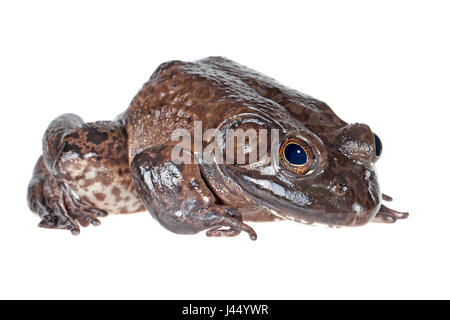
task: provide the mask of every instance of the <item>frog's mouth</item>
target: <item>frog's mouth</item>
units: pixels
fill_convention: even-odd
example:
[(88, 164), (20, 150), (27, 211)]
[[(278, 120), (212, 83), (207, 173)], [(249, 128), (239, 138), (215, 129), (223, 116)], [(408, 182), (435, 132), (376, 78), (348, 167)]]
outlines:
[(251, 175), (247, 171), (228, 168), (223, 166), (223, 173), (237, 184), (243, 192), (243, 197), (252, 204), (280, 218), (307, 224), (324, 224), (330, 226), (350, 226), (363, 225), (370, 221), (390, 223), (394, 222), (398, 219), (404, 219), (408, 217), (408, 213), (395, 211), (381, 204), (382, 200), (391, 201), (390, 197), (381, 194), (376, 184), (368, 188), (366, 197), (372, 199), (372, 205), (361, 206), (353, 192), (340, 195), (330, 196), (329, 190), (313, 184), (293, 189), (293, 184), (283, 185), (275, 176), (267, 176)]
[(306, 224), (345, 225), (345, 221), (348, 213), (343, 211), (339, 212), (335, 211), (331, 212), (315, 208), (315, 200), (308, 197), (308, 195), (300, 190), (289, 190), (277, 181), (273, 177), (267, 176), (263, 178), (251, 176), (245, 172), (241, 172), (238, 170), (229, 170), (225, 165), (222, 169), (224, 174), (229, 177), (239, 185), (243, 192), (243, 196), (247, 201), (277, 217), (286, 220), (290, 220)]

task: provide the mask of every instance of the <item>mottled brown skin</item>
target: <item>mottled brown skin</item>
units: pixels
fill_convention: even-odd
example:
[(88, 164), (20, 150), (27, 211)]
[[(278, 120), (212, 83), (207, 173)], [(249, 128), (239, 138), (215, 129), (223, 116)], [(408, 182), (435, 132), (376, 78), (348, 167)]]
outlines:
[[(389, 209), (381, 204), (382, 199), (390, 202), (390, 197), (381, 194), (374, 169), (376, 160), (373, 134), (366, 124), (346, 124), (323, 102), (283, 86), (274, 80), (225, 58), (212, 57), (194, 62), (171, 61), (160, 65), (136, 96), (126, 112), (113, 121), (107, 122), (84, 123), (78, 116), (71, 114), (62, 115), (51, 123), (44, 136), (43, 155), (39, 158), (28, 191), (29, 207), (42, 218), (41, 227), (70, 229), (74, 234), (79, 233), (79, 225), (99, 224), (97, 217), (112, 213), (125, 213), (141, 211), (144, 207), (168, 230), (182, 234), (191, 234), (206, 230), (208, 236), (235, 236), (242, 231), (247, 232), (252, 239), (256, 239), (256, 232), (242, 221), (268, 221), (287, 219), (309, 224), (319, 223), (331, 226), (359, 226), (371, 221), (392, 223), (409, 215)], [(193, 154), (187, 155), (198, 164), (175, 164), (171, 159), (172, 142), (171, 135), (175, 129), (185, 128), (194, 136), (194, 121), (202, 121), (203, 129), (216, 128), (224, 132), (228, 129), (280, 129), (280, 143), (289, 138), (296, 137), (306, 142), (314, 152), (313, 173), (306, 175), (294, 175), (278, 164), (260, 161), (252, 165), (206, 163)], [(275, 152), (269, 148), (267, 158)]]

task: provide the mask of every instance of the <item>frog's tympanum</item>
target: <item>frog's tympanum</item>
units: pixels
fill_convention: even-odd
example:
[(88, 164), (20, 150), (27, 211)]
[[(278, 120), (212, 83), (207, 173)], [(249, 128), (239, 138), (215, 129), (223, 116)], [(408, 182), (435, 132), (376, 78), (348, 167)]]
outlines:
[[(308, 224), (322, 224), (330, 226), (360, 226), (372, 221), (390, 223), (406, 218), (408, 214), (392, 210), (382, 204), (382, 200), (391, 201), (390, 197), (381, 193), (374, 167), (382, 151), (381, 141), (366, 124), (349, 124), (338, 118), (325, 103), (286, 87), (264, 75), (225, 58), (211, 57), (195, 62), (172, 61), (160, 65), (131, 102), (128, 110), (112, 121), (85, 122), (75, 114), (64, 114), (52, 121), (44, 135), (42, 156), (38, 159), (28, 190), (29, 208), (41, 218), (40, 227), (66, 229), (77, 235), (81, 226), (100, 225), (99, 218), (108, 214), (131, 213), (146, 210), (165, 228), (178, 234), (194, 234), (204, 230), (208, 236), (236, 236), (242, 231), (248, 233), (251, 239), (256, 239), (256, 232), (243, 221), (271, 221), (286, 219)], [(194, 137), (197, 123), (201, 136), (208, 129), (223, 132), (254, 129), (257, 143), (269, 140), (265, 155), (260, 153), (255, 161), (250, 161), (248, 155), (254, 145), (246, 138), (235, 146), (231, 155), (242, 149), (245, 157), (243, 163), (224, 161), (225, 155), (216, 150), (212, 154), (213, 161), (205, 161), (193, 150), (179, 148), (187, 161), (175, 161), (173, 147), (180, 142), (173, 139), (173, 134), (178, 128)], [(210, 145), (210, 140), (201, 137), (201, 148)], [(276, 133), (277, 139), (270, 137)]]

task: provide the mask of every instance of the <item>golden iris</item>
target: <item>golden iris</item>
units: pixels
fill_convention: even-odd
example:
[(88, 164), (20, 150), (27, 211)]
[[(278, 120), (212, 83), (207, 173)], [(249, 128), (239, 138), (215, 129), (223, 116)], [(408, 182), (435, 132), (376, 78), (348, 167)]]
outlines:
[(314, 162), (314, 156), (313, 152), (311, 148), (306, 142), (301, 139), (297, 137), (290, 137), (284, 141), (280, 148), (279, 153), (279, 157), (280, 163), (282, 167), (291, 172), (298, 175), (302, 175), (309, 172)]

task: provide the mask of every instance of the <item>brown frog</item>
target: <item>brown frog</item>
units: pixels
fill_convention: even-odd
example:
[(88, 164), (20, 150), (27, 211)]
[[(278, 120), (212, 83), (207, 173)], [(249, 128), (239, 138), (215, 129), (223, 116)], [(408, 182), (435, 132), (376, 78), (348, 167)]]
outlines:
[[(381, 194), (373, 165), (380, 156), (382, 147), (380, 139), (365, 124), (348, 124), (337, 117), (325, 103), (286, 87), (266, 76), (225, 58), (210, 57), (196, 62), (170, 61), (159, 66), (135, 97), (127, 110), (113, 121), (86, 123), (75, 114), (64, 114), (51, 122), (43, 137), (43, 154), (37, 162), (28, 190), (28, 203), (31, 210), (40, 216), (40, 227), (66, 229), (77, 235), (80, 231), (79, 225), (100, 224), (99, 218), (111, 213), (132, 213), (147, 209), (155, 219), (168, 230), (182, 234), (194, 234), (204, 230), (208, 236), (235, 236), (244, 230), (254, 241), (257, 233), (243, 221), (269, 221), (288, 219), (309, 224), (321, 223), (330, 226), (360, 226), (372, 221), (391, 223), (408, 217), (408, 213), (394, 211), (381, 204), (382, 200), (391, 201), (391, 197)], [(249, 137), (237, 143), (232, 152), (244, 151), (244, 163), (221, 161), (226, 156), (214, 151), (212, 161), (206, 161), (188, 148), (180, 150), (188, 161), (182, 162), (173, 160), (174, 147), (180, 143), (172, 138), (178, 128), (195, 137), (195, 123), (201, 123), (200, 135), (211, 129), (220, 135), (231, 130), (255, 130), (257, 144), (264, 141), (262, 133), (268, 132), (270, 146), (254, 161), (249, 160), (248, 153), (252, 150)], [(211, 140), (201, 138), (201, 147), (206, 147)]]

